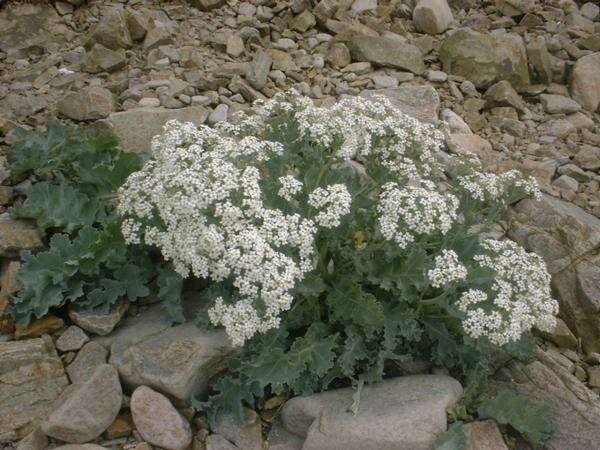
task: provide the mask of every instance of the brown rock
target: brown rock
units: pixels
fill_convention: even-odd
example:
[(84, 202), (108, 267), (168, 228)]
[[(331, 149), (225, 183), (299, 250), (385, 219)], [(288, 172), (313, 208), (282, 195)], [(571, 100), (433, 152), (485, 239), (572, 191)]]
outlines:
[(66, 400), (52, 412), (41, 426), (45, 434), (56, 439), (71, 443), (84, 443), (99, 437), (115, 419), (121, 407), (122, 401), (122, 392), (117, 371), (112, 365), (104, 364), (97, 367), (89, 379), (78, 385), (74, 385)]
[(101, 119), (107, 117), (115, 108), (112, 94), (109, 90), (99, 87), (87, 87), (78, 92), (73, 92), (65, 96), (57, 105), (59, 113), (71, 119), (79, 121), (84, 121)]
[(572, 73), (570, 81), (570, 86), (572, 97), (587, 110), (592, 111), (596, 111), (600, 103), (600, 52), (584, 56), (577, 60)]
[(93, 27), (90, 33), (90, 40), (103, 45), (103, 46), (113, 50), (130, 48), (133, 44), (123, 14), (122, 10), (115, 8), (111, 8), (106, 10), (97, 25)]
[(508, 450), (496, 423), (492, 420), (487, 420), (485, 421), (478, 421), (469, 423), (464, 426), (465, 433), (468, 440), (468, 446), (465, 450)]
[(64, 320), (53, 315), (47, 315), (39, 319), (35, 318), (27, 325), (16, 324), (15, 329), (15, 336), (17, 339), (36, 338), (46, 334), (50, 334), (56, 332), (64, 327)]
[(145, 386), (140, 386), (133, 393), (131, 397), (130, 406), (133, 420), (137, 430), (144, 439), (150, 443), (169, 450), (184, 450), (191, 444), (192, 434), (190, 425), (173, 406), (165, 396)]
[(18, 256), (21, 250), (37, 250), (43, 246), (42, 238), (43, 236), (39, 229), (29, 221), (6, 218), (0, 218), (0, 257), (9, 257)]
[(68, 366), (66, 370), (72, 383), (75, 384), (82, 383), (91, 377), (97, 367), (107, 362), (108, 352), (103, 346), (95, 342), (90, 342), (85, 344), (78, 353), (74, 361)]
[(119, 414), (115, 419), (111, 425), (110, 424), (105, 433), (107, 439), (116, 439), (122, 437), (129, 436), (135, 428), (130, 414)]
[(412, 72), (418, 75), (424, 74), (425, 68), (421, 51), (415, 46), (384, 37), (367, 36), (358, 34), (352, 37), (347, 44), (354, 61), (368, 61), (375, 65), (394, 68)]
[(335, 43), (330, 46), (327, 56), (327, 60), (332, 66), (332, 67), (340, 69), (345, 67), (350, 64), (351, 60), (350, 52), (345, 44), (341, 43)]
[(24, 341), (0, 342), (0, 442), (13, 441), (23, 438), (35, 429), (39, 422), (53, 409), (53, 403), (59, 396), (68, 384), (68, 380), (64, 373), (62, 362), (58, 357), (51, 339), (47, 336), (41, 339), (31, 339)]

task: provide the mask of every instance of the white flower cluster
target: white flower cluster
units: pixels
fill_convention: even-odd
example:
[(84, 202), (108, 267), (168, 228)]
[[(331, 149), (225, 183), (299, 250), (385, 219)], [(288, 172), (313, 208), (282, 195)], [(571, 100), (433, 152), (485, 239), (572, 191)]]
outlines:
[(550, 288), (550, 276), (540, 255), (529, 253), (512, 241), (499, 241), (490, 239), (481, 243), (486, 253), (475, 256), (475, 260), (481, 267), (491, 269), (495, 274), (495, 279), (492, 285), (490, 295), (478, 289), (471, 289), (462, 294), (457, 305), (467, 315), (462, 324), (465, 332), (473, 338), (485, 336), (494, 344), (501, 345), (518, 340), (522, 334), (535, 326), (542, 330), (551, 331), (555, 325), (555, 317), (558, 312), (558, 302), (551, 297)]
[(457, 211), (459, 204), (458, 199), (451, 194), (441, 193), (434, 189), (433, 183), (423, 183), (424, 187), (411, 185), (403, 186), (390, 181), (383, 186), (377, 207), (379, 215), (378, 221), (381, 234), (388, 240), (395, 241), (401, 248), (405, 248), (409, 243), (413, 242), (417, 236), (438, 233), (444, 234), (448, 232), (457, 218)]
[(458, 178), (458, 183), (460, 187), (470, 194), (473, 198), (482, 202), (493, 201), (507, 201), (510, 194), (516, 191), (520, 191), (529, 196), (539, 199), (541, 195), (537, 182), (534, 177), (524, 178), (517, 170), (511, 170), (500, 174), (486, 173), (474, 171), (468, 175), (462, 176)]
[(466, 278), (468, 273), (466, 267), (459, 261), (458, 256), (453, 250), (444, 249), (441, 254), (435, 257), (433, 269), (429, 270), (427, 274), (432, 286), (438, 288), (453, 282), (462, 280)]
[[(122, 229), (125, 239), (133, 244), (141, 242), (158, 247), (165, 258), (172, 261), (177, 271), (185, 277), (191, 273), (199, 277), (208, 277), (216, 281), (230, 279), (241, 300), (231, 305), (219, 300), (209, 313), (213, 323), (224, 325), (234, 344), (241, 344), (257, 332), (264, 332), (279, 325), (279, 314), (290, 308), (292, 301), (290, 290), (313, 266), (315, 222), (297, 214), (287, 215), (280, 211), (265, 208), (261, 200), (260, 175), (257, 167), (239, 163), (247, 156), (253, 161), (267, 159), (283, 151), (278, 144), (253, 138), (232, 139), (207, 127), (197, 127), (172, 121), (165, 125), (164, 133), (153, 141), (153, 159), (140, 171), (132, 174), (121, 190), (119, 211), (125, 218)], [(256, 308), (256, 302), (263, 306), (260, 314)]]
[(291, 201), (298, 193), (302, 191), (303, 183), (291, 175), (287, 175), (279, 178), (278, 180), (281, 186), (278, 192), (279, 196), (288, 201)]
[(319, 187), (309, 194), (308, 204), (319, 211), (314, 219), (317, 224), (325, 228), (333, 228), (339, 226), (341, 217), (349, 213), (352, 198), (344, 184), (330, 185), (324, 188)]
[(381, 164), (393, 171), (400, 178), (424, 178), (441, 169), (435, 155), (442, 148), (444, 134), (432, 125), (424, 123), (403, 113), (386, 98), (379, 95), (375, 101), (359, 97), (348, 97), (327, 108), (315, 107), (310, 99), (291, 93), (278, 93), (268, 102), (255, 102), (253, 114), (249, 116), (244, 113), (239, 114), (235, 125), (220, 122), (219, 126), (234, 134), (256, 133), (270, 127), (268, 119), (276, 114), (287, 114), (297, 122), (300, 135), (309, 139), (313, 144), (321, 146), (342, 160), (352, 159), (363, 161), (372, 156)]

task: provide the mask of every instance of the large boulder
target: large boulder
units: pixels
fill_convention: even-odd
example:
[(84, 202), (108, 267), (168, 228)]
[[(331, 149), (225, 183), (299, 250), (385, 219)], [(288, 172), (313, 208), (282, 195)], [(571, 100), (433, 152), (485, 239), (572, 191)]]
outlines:
[(209, 379), (222, 369), (223, 361), (232, 349), (223, 330), (211, 331), (204, 331), (191, 322), (172, 327), (165, 318), (162, 308), (157, 305), (133, 317), (129, 318), (112, 334), (95, 341), (110, 349), (110, 363), (117, 367), (124, 384), (131, 388), (145, 385), (165, 393), (182, 403), (187, 401), (194, 395), (205, 393)]
[(438, 119), (438, 114), (440, 103), (440, 99), (435, 89), (429, 85), (403, 84), (400, 87), (374, 90), (364, 90), (359, 95), (366, 98), (373, 98), (380, 95), (388, 99), (393, 105), (404, 113), (425, 122), (432, 123), (436, 123)]
[(460, 29), (444, 40), (439, 52), (439, 57), (443, 65), (445, 72), (455, 75), (463, 76), (472, 82), (477, 88), (486, 88), (495, 83), (502, 80), (508, 80), (517, 90), (526, 86), (530, 83), (527, 55), (522, 38), (518, 35), (510, 33), (498, 34), (485, 34), (467, 29)]
[(384, 37), (379, 37), (356, 34), (348, 40), (347, 45), (354, 61), (368, 61), (375, 65), (394, 68), (412, 72), (418, 75), (424, 74), (425, 68), (421, 51), (415, 46)]
[(600, 104), (600, 52), (596, 52), (582, 57), (578, 59), (573, 69), (570, 81), (570, 86), (572, 97), (587, 110), (595, 112)]
[(177, 120), (181, 122), (191, 122), (197, 126), (203, 124), (208, 116), (208, 110), (200, 106), (193, 106), (179, 109), (151, 108), (139, 108), (111, 114), (106, 121), (106, 123), (119, 139), (121, 148), (125, 151), (138, 152), (150, 152), (152, 138), (162, 132), (162, 128), (165, 123), (170, 120)]
[(369, 449), (386, 450), (401, 448), (409, 448), (413, 450), (430, 450), (438, 433), (447, 430), (446, 409), (454, 404), (462, 394), (462, 387), (459, 382), (452, 378), (440, 375), (416, 375), (385, 380), (380, 383), (367, 386), (362, 391), (357, 415), (347, 410), (353, 402), (354, 389), (348, 388), (328, 391), (313, 395), (293, 398), (284, 405), (281, 415), (283, 424), (288, 431), (302, 437), (307, 437), (302, 450), (365, 450)]
[(449, 27), (453, 20), (452, 12), (446, 0), (419, 0), (413, 11), (412, 20), (416, 30), (422, 32), (434, 35), (442, 33)]
[(46, 435), (65, 442), (81, 444), (95, 439), (101, 435), (114, 420), (117, 416), (122, 404), (122, 392), (117, 371), (114, 367), (108, 364), (103, 364), (96, 367), (92, 375), (84, 382), (78, 385), (71, 385), (70, 390), (66, 395), (64, 400), (48, 417), (41, 425), (43, 431)]
[(46, 336), (42, 338), (19, 341), (0, 342), (0, 443), (21, 439), (34, 430), (38, 423), (53, 409), (53, 403), (60, 395), (69, 383), (64, 371), (62, 363), (56, 352), (50, 337)]
[(544, 259), (552, 276), (553, 292), (560, 304), (560, 315), (571, 330), (582, 340), (583, 348), (588, 352), (600, 352), (600, 256), (597, 251), (600, 245), (600, 220), (575, 205), (544, 195), (540, 201), (524, 200), (517, 204), (510, 215), (511, 225), (509, 236), (529, 250), (540, 254)]
[(107, 8), (99, 21), (91, 30), (89, 36), (89, 46), (93, 45), (94, 42), (102, 45), (105, 47), (113, 50), (130, 48), (133, 44), (133, 42), (128, 28), (123, 10), (119, 8)]

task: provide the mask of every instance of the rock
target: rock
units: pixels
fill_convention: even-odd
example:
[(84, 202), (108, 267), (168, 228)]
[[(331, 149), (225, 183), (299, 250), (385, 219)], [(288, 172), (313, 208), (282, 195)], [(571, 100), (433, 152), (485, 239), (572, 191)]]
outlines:
[(340, 69), (346, 67), (351, 63), (351, 57), (350, 52), (347, 46), (343, 43), (333, 43), (329, 48), (327, 56), (327, 60), (331, 65), (332, 67)]
[(292, 398), (284, 406), (281, 412), (281, 419), (287, 430), (299, 436), (307, 436), (302, 450), (342, 449), (349, 450), (408, 448), (415, 450), (432, 448), (437, 434), (446, 430), (446, 409), (454, 404), (462, 394), (462, 387), (455, 379), (441, 375), (415, 375), (390, 379), (365, 387), (362, 392), (359, 410), (356, 415), (348, 411), (348, 406), (352, 404), (353, 389), (349, 388), (328, 391), (317, 394)]
[(518, 393), (535, 400), (546, 402), (550, 406), (554, 432), (549, 441), (545, 443), (544, 449), (553, 450), (587, 450), (600, 447), (600, 435), (598, 431), (600, 424), (600, 400), (597, 394), (589, 389), (565, 368), (553, 360), (547, 353), (538, 348), (533, 362), (526, 364), (512, 361), (506, 375), (512, 380), (508, 385), (501, 384), (502, 388), (516, 389)]
[(442, 33), (447, 29), (454, 19), (450, 8), (446, 0), (419, 0), (413, 11), (412, 20), (416, 30), (422, 32), (434, 35)]
[(600, 52), (584, 56), (578, 59), (573, 69), (570, 80), (570, 86), (572, 98), (589, 111), (596, 111), (600, 103)]
[(567, 114), (577, 112), (581, 109), (581, 105), (571, 98), (559, 95), (547, 94), (541, 94), (540, 99), (545, 111), (551, 114)]
[(89, 338), (82, 329), (78, 327), (73, 325), (66, 329), (66, 331), (57, 339), (56, 344), (57, 349), (63, 352), (79, 350), (85, 343), (89, 341)]
[(67, 444), (69, 445), (64, 445), (56, 447), (52, 450), (108, 450), (107, 448), (96, 444)]
[(13, 319), (6, 316), (7, 311), (11, 297), (21, 289), (21, 284), (17, 277), (17, 274), (21, 267), (21, 263), (17, 261), (4, 261), (1, 266), (0, 273), (0, 333), (5, 332), (9, 333), (13, 331), (14, 327)]
[(377, 7), (377, 0), (355, 0), (352, 4), (351, 11), (358, 15), (366, 11), (375, 10)]
[(143, 40), (147, 33), (150, 24), (147, 16), (141, 12), (136, 11), (132, 9), (126, 9), (125, 12), (125, 20), (132, 40), (137, 41)]
[(112, 365), (102, 364), (95, 369), (91, 377), (79, 385), (73, 385), (73, 390), (69, 394), (64, 402), (55, 409), (41, 425), (43, 432), (50, 437), (71, 443), (84, 443), (95, 439), (100, 436), (115, 419), (121, 407), (122, 399), (122, 392), (117, 371)]
[(360, 97), (371, 98), (378, 95), (382, 95), (388, 99), (392, 104), (406, 114), (425, 122), (434, 123), (438, 121), (438, 113), (440, 101), (439, 96), (434, 88), (429, 85), (403, 84), (396, 88), (376, 90), (365, 90), (360, 93)]
[(521, 16), (533, 10), (535, 6), (535, 0), (495, 0), (495, 5), (498, 10), (505, 16), (512, 17)]
[(68, 306), (68, 316), (76, 325), (89, 332), (103, 336), (109, 334), (118, 324), (126, 312), (129, 306), (129, 302), (122, 300), (107, 308), (91, 310), (78, 308), (75, 303)]
[(447, 81), (448, 77), (446, 73), (442, 71), (434, 70), (428, 70), (426, 74), (428, 81), (439, 83)]
[(557, 317), (556, 320), (556, 325), (552, 331), (553, 332), (542, 332), (542, 335), (547, 339), (555, 343), (558, 347), (563, 348), (567, 348), (572, 350), (576, 350), (578, 345), (577, 339), (566, 324), (561, 319)]
[(561, 138), (565, 137), (572, 133), (576, 133), (576, 128), (570, 121), (563, 119), (558, 119), (554, 120), (550, 120), (542, 124), (538, 128), (538, 133), (542, 135), (548, 136), (552, 136), (556, 137)]
[(475, 134), (458, 134), (452, 133), (447, 136), (446, 140), (446, 144), (449, 150), (454, 153), (460, 155), (477, 155), (482, 162), (485, 167), (493, 166), (497, 162), (500, 155), (499, 152), (494, 151), (490, 143), (486, 140)]
[(35, 318), (25, 325), (17, 323), (15, 327), (15, 339), (35, 338), (40, 337), (45, 334), (50, 334), (56, 332), (64, 327), (64, 322), (62, 319), (48, 313), (47, 315), (39, 319)]
[(519, 110), (523, 111), (527, 109), (523, 100), (517, 92), (516, 92), (508, 81), (504, 80), (489, 87), (483, 96), (487, 101), (486, 107), (491, 108), (499, 106), (511, 106)]
[(240, 56), (245, 50), (244, 43), (242, 39), (239, 35), (235, 34), (231, 34), (227, 40), (226, 47), (226, 53), (231, 56), (235, 58)]
[(245, 77), (248, 83), (254, 88), (260, 90), (264, 88), (267, 82), (270, 69), (273, 61), (269, 54), (262, 50), (257, 50), (249, 66)]
[(600, 170), (600, 148), (588, 145), (582, 145), (579, 150), (575, 156), (574, 160), (577, 165), (586, 170), (596, 171)]
[(97, 25), (93, 27), (90, 33), (90, 40), (100, 44), (109, 49), (116, 50), (121, 48), (125, 49), (130, 48), (133, 44), (122, 10), (114, 8), (107, 9)]
[(398, 87), (399, 83), (397, 79), (386, 74), (382, 72), (374, 72), (369, 75), (369, 78), (373, 81), (375, 89), (382, 89), (393, 88)]
[(585, 352), (600, 352), (600, 305), (597, 300), (600, 296), (600, 257), (594, 253), (600, 244), (600, 220), (575, 205), (544, 195), (540, 201), (523, 200), (516, 205), (511, 216), (512, 226), (509, 232), (509, 236), (530, 251), (534, 251), (543, 257), (552, 276), (552, 286), (556, 297), (560, 304), (561, 317), (572, 331), (581, 339)]
[(314, 15), (307, 9), (292, 19), (289, 24), (290, 29), (296, 30), (301, 33), (305, 32), (316, 25), (316, 20)]
[(419, 75), (424, 74), (425, 68), (421, 51), (415, 46), (387, 38), (381, 37), (369, 36), (357, 34), (350, 39), (347, 44), (354, 61), (367, 61), (375, 65), (394, 68), (409, 71)]
[(110, 115), (106, 122), (119, 139), (120, 147), (125, 151), (130, 151), (140, 153), (150, 151), (151, 141), (153, 137), (161, 133), (163, 125), (170, 120), (177, 120), (181, 122), (191, 122), (197, 125), (203, 124), (208, 116), (208, 111), (199, 105), (178, 109), (150, 108), (139, 108), (127, 111), (114, 113)]
[(246, 450), (263, 450), (262, 426), (260, 418), (254, 411), (245, 409), (246, 421), (242, 424), (238, 424), (236, 420), (228, 416), (222, 417), (215, 426), (215, 432), (224, 437), (238, 448)]
[(0, 219), (0, 257), (11, 257), (18, 256), (22, 250), (35, 250), (40, 249), (43, 245), (42, 238), (43, 236), (39, 229), (31, 222), (23, 220), (13, 219), (4, 217)]
[(108, 355), (108, 351), (101, 345), (95, 342), (89, 342), (83, 346), (72, 363), (67, 367), (66, 371), (72, 383), (75, 384), (83, 383), (92, 376), (97, 367), (106, 363)]
[(171, 328), (127, 348), (122, 355), (111, 355), (110, 360), (118, 369), (124, 383), (132, 389), (143, 384), (160, 390), (181, 402), (188, 401), (192, 396), (204, 393), (208, 386), (208, 380), (220, 371), (225, 357), (230, 350), (226, 336), (222, 330), (206, 332), (201, 330), (193, 323), (187, 323)]
[(460, 29), (444, 40), (439, 52), (439, 57), (445, 72), (451, 74), (464, 77), (471, 81), (477, 88), (486, 88), (499, 81), (507, 79), (515, 88), (520, 89), (527, 86), (530, 82), (526, 51), (521, 37), (512, 33), (496, 34), (484, 34), (467, 29)]
[(89, 73), (96, 73), (104, 71), (109, 72), (113, 72), (125, 67), (127, 60), (123, 50), (112, 50), (100, 44), (96, 43), (90, 51), (86, 52), (81, 62), (83, 70)]
[(39, 427), (37, 427), (23, 439), (18, 443), (16, 450), (46, 450), (48, 446), (48, 439), (46, 435), (41, 431)]
[(130, 402), (130, 407), (134, 424), (142, 438), (152, 444), (168, 450), (184, 450), (191, 444), (192, 434), (190, 424), (179, 413), (165, 396), (145, 386), (140, 386), (133, 392)]
[(505, 443), (496, 423), (492, 420), (488, 420), (484, 421), (477, 421), (466, 424), (464, 428), (468, 443), (466, 450), (509, 450)]
[(543, 36), (534, 36), (527, 45), (527, 54), (529, 62), (533, 69), (532, 74), (534, 79), (545, 84), (549, 84), (553, 81), (552, 60), (552, 55), (547, 51), (546, 42)]
[(148, 51), (160, 47), (160, 46), (173, 44), (173, 40), (169, 31), (166, 27), (162, 26), (156, 26), (149, 29), (146, 34), (143, 44), (144, 49)]
[(590, 2), (588, 2), (581, 6), (580, 10), (580, 14), (586, 18), (593, 21), (597, 19), (599, 17), (600, 13), (600, 8), (597, 4)]
[(578, 130), (585, 129), (590, 129), (594, 128), (595, 124), (593, 120), (586, 115), (580, 112), (571, 114), (566, 117), (567, 120), (572, 123), (574, 127)]
[(552, 185), (560, 190), (564, 190), (577, 192), (579, 184), (578, 181), (567, 175), (561, 175), (560, 177), (553, 181)]
[(208, 11), (221, 7), (225, 2), (225, 0), (188, 0), (192, 5), (198, 8), (203, 11)]
[(105, 434), (107, 439), (116, 439), (128, 436), (132, 433), (135, 428), (130, 414), (119, 414), (107, 429)]
[(87, 87), (78, 92), (73, 92), (66, 95), (63, 99), (58, 102), (57, 106), (59, 113), (71, 119), (78, 121), (84, 121), (101, 119), (107, 117), (115, 108), (112, 94), (109, 90), (99, 87)]
[(270, 450), (302, 450), (304, 439), (286, 430), (281, 423), (279, 419), (276, 419), (269, 432), (267, 447)]
[(460, 116), (453, 111), (447, 108), (440, 111), (440, 117), (448, 126), (450, 133), (463, 134), (472, 134), (472, 132), (468, 125)]
[(51, 339), (47, 335), (44, 338), (21, 341), (0, 342), (0, 442), (12, 441), (21, 439), (34, 430), (39, 423), (53, 408), (53, 403), (69, 383), (65, 375), (62, 363), (57, 354)]
[(207, 437), (205, 445), (206, 445), (206, 450), (236, 450), (239, 448), (233, 444), (224, 437), (218, 434), (213, 434)]
[(209, 115), (207, 121), (208, 125), (214, 125), (219, 122), (226, 122), (228, 117), (229, 106), (223, 103), (216, 106), (213, 111)]
[(600, 388), (600, 367), (594, 366), (596, 367), (591, 367), (587, 368), (588, 382), (591, 387)]

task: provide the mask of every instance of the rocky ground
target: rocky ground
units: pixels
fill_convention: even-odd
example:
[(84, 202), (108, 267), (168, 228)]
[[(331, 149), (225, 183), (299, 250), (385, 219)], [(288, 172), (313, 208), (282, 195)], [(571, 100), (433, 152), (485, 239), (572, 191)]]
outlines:
[[(522, 201), (507, 217), (502, 232), (545, 257), (553, 277), (554, 292), (561, 304), (561, 320), (554, 333), (543, 337), (534, 363), (512, 363), (498, 372), (498, 383), (510, 383), (532, 396), (551, 402), (557, 429), (548, 449), (571, 450), (600, 448), (600, 115), (600, 8), (595, 2), (579, 3), (572, 0), (452, 0), (342, 0), (240, 1), (206, 0), (162, 2), (148, 0), (64, 1), (50, 5), (9, 3), (0, 12), (0, 151), (13, 141), (15, 127), (35, 127), (54, 117), (111, 128), (120, 138), (124, 150), (143, 152), (168, 118), (213, 124), (275, 92), (292, 88), (326, 106), (341, 96), (384, 93), (402, 110), (427, 122), (446, 122), (448, 151), (476, 153), (491, 170), (520, 169), (535, 176), (546, 194), (541, 202)], [(70, 309), (67, 317), (48, 316), (23, 329), (3, 315), (10, 295), (17, 289), (18, 250), (43, 246), (43, 236), (29, 224), (11, 219), (5, 212), (14, 200), (15, 187), (2, 184), (8, 175), (0, 163), (0, 366), (0, 447), (26, 449), (64, 446), (64, 450), (109, 448), (182, 450), (191, 445), (193, 449), (354, 449), (431, 448), (435, 435), (446, 428), (446, 409), (460, 397), (463, 388), (456, 381), (424, 363), (408, 364), (401, 372), (411, 375), (366, 388), (360, 416), (343, 412), (353, 393), (344, 390), (289, 400), (275, 397), (258, 413), (249, 410), (245, 427), (222, 422), (213, 435), (185, 401), (190, 395), (204, 392), (229, 350), (220, 332), (205, 333), (188, 323), (170, 329), (155, 306), (129, 306), (125, 301), (105, 315)], [(525, 448), (489, 421), (468, 424), (470, 449)]]

